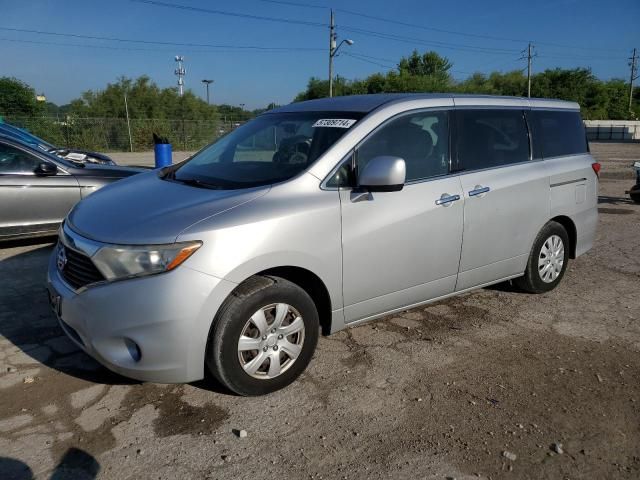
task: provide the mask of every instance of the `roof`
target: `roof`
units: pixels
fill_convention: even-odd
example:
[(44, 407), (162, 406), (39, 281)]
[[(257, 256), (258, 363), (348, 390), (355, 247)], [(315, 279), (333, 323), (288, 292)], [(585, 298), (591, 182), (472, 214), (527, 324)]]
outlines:
[(516, 103), (524, 105), (528, 103), (531, 107), (568, 109), (575, 110), (580, 108), (577, 103), (559, 100), (489, 95), (458, 94), (446, 93), (391, 93), (389, 94), (378, 94), (343, 96), (311, 100), (293, 103), (270, 111), (267, 113), (276, 113), (310, 111), (331, 111), (368, 113), (385, 104), (426, 99), (432, 100), (443, 99), (452, 100), (461, 99), (465, 105), (482, 105), (485, 101), (487, 105), (498, 106), (502, 103), (506, 106)]

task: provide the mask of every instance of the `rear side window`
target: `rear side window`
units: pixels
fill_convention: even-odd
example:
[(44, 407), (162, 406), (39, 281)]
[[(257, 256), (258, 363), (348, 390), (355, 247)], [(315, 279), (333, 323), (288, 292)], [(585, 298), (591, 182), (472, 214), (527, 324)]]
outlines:
[(588, 147), (584, 125), (578, 111), (571, 111), (531, 110), (528, 117), (531, 125), (534, 158), (548, 158), (569, 155), (582, 154), (588, 152)]
[(456, 112), (456, 124), (457, 170), (473, 170), (503, 166), (516, 163), (529, 161), (529, 135), (523, 111), (517, 110), (479, 110), (460, 110)]

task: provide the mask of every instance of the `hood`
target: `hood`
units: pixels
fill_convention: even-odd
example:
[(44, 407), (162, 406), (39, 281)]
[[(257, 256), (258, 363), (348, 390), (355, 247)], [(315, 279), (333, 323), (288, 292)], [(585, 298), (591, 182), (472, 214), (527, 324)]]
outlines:
[(268, 186), (237, 190), (214, 190), (194, 187), (175, 182), (159, 179), (157, 171), (152, 171), (110, 184), (78, 203), (67, 218), (68, 225), (79, 234), (101, 242), (120, 244), (153, 244), (174, 242), (181, 232), (195, 223), (226, 211), (263, 195), (269, 190)]
[(81, 162), (115, 165), (116, 163), (111, 158), (106, 155), (95, 152), (77, 149), (61, 148), (55, 148), (49, 152), (66, 159)]
[(105, 178), (123, 178), (143, 172), (148, 172), (149, 168), (136, 167), (132, 167), (86, 163), (84, 166), (80, 166), (75, 173), (81, 176), (87, 176)]

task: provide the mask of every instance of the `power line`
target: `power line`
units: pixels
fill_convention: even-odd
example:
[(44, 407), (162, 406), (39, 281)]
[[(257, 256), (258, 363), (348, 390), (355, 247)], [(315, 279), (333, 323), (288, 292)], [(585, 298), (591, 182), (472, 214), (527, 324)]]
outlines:
[[(482, 47), (423, 39), (379, 32), (355, 27), (343, 26), (344, 30), (370, 35), (378, 38), (392, 40), (407, 43), (418, 43), (429, 46), (436, 46), (440, 48), (488, 54), (492, 52), (498, 54), (516, 53), (516, 51), (502, 48)], [(210, 9), (154, 0), (129, 0), (133, 2), (157, 6), (213, 14), (268, 21), (317, 27), (329, 27), (324, 23), (296, 19), (239, 13), (216, 9)], [(505, 41), (528, 44), (529, 40), (456, 31), (433, 27), (391, 19), (345, 9), (335, 9), (347, 14), (393, 24), (425, 30), (454, 35), (500, 41)], [(297, 7), (319, 9), (329, 9), (322, 5), (283, 0), (257, 0), (267, 3), (287, 5)], [(611, 53), (610, 49), (569, 45), (543, 41), (536, 44), (559, 48), (607, 51)]]
[[(425, 30), (448, 34), (474, 38), (480, 38), (499, 41), (506, 41), (520, 43), (527, 43), (529, 40), (472, 33), (444, 29), (396, 20), (388, 18), (380, 17), (359, 12), (339, 8), (335, 10), (347, 14), (361, 17), (383, 22), (393, 24)], [(561, 44), (550, 42), (535, 42), (538, 44), (560, 48), (590, 50), (613, 51), (605, 48), (598, 48)], [(259, 0), (262, 1), (270, 1), (268, 0)], [(297, 6), (303, 6), (299, 4)]]
[(354, 55), (355, 55), (366, 58), (383, 62), (388, 62), (392, 64), (395, 64), (399, 61), (396, 59), (391, 59), (368, 55), (358, 52), (352, 55)]
[[(446, 42), (432, 41), (411, 37), (383, 33), (356, 27), (345, 27), (342, 29), (358, 33), (367, 34), (375, 37), (413, 44), (417, 42), (426, 45), (436, 46), (444, 48), (482, 53), (497, 52), (501, 54), (510, 54), (518, 51), (512, 50), (500, 48), (484, 47), (478, 47), (471, 45), (466, 45), (454, 44)], [(129, 0), (132, 2), (177, 9), (220, 15), (228, 15), (237, 17), (297, 24), (318, 27), (325, 27), (329, 25), (323, 23), (277, 17), (271, 17), (238, 13), (190, 6), (154, 0)], [(284, 3), (291, 4), (296, 3), (285, 0), (260, 0), (272, 3)], [(296, 4), (296, 6), (308, 6), (310, 5)]]
[(481, 38), (502, 41), (509, 41), (522, 43), (522, 40), (487, 35), (462, 32), (448, 30), (422, 25), (396, 20), (376, 16), (344, 9), (337, 9), (337, 10), (347, 14), (361, 17), (383, 22), (430, 31), (475, 38)]
[(505, 55), (512, 55), (520, 50), (483, 47), (476, 47), (472, 45), (454, 44), (436, 41), (430, 41), (419, 38), (406, 36), (402, 35), (388, 34), (360, 28), (348, 26), (341, 26), (342, 29), (350, 32), (364, 34), (383, 39), (396, 41), (404, 43), (425, 45), (454, 50), (467, 51), (475, 53)]
[(158, 50), (151, 49), (131, 47), (120, 47), (104, 45), (97, 45), (77, 44), (69, 43), (51, 42), (45, 41), (29, 40), (5, 38), (0, 38), (0, 41), (7, 42), (21, 43), (39, 45), (52, 45), (57, 46), (72, 47), (95, 48), (112, 50), (125, 51), (134, 51), (153, 52)]
[[(4, 38), (0, 37), (0, 41), (27, 44), (67, 47), (73, 47), (95, 49), (101, 49), (119, 51), (142, 52), (160, 53), (164, 54), (169, 53), (174, 54), (176, 49), (163, 49), (145, 48), (126, 46), (119, 46), (84, 44), (43, 41), (20, 39)], [(230, 47), (227, 49), (203, 50), (195, 50), (190, 48), (184, 49), (187, 53), (232, 53), (251, 52), (258, 51), (264, 53), (292, 53), (291, 50), (286, 50), (280, 49), (272, 50), (268, 47), (256, 47), (260, 50), (253, 50), (244, 47), (240, 50)], [(322, 49), (313, 49), (314, 52), (325, 51)]]
[(301, 3), (297, 2), (282, 0), (257, 0), (265, 3), (278, 4), (306, 8), (321, 9), (325, 10), (331, 8), (323, 5), (315, 4)]
[(131, 2), (147, 4), (155, 6), (205, 13), (242, 18), (257, 20), (261, 20), (282, 23), (294, 24), (317, 27), (328, 27), (325, 23), (286, 18), (264, 16), (260, 15), (246, 14), (215, 9), (209, 9), (154, 0), (130, 0)]
[[(477, 74), (485, 75), (486, 76), (499, 71), (508, 65), (512, 64), (516, 62), (519, 62), (523, 59), (520, 57), (518, 58), (513, 58), (504, 62), (505, 61), (495, 62), (491, 62), (483, 67), (483, 68), (472, 71), (465, 71), (454, 69), (451, 70), (452, 72), (457, 73), (465, 74), (471, 76)], [(526, 67), (522, 69), (516, 69), (508, 70), (508, 72), (516, 71), (523, 72), (528, 68)]]
[(363, 55), (355, 54), (347, 52), (343, 52), (342, 54), (361, 61), (378, 66), (384, 68), (391, 69), (395, 69), (396, 67), (397, 66), (392, 66), (378, 62), (379, 61), (372, 60)]
[[(341, 8), (336, 8), (335, 11), (344, 13), (348, 15), (356, 16), (387, 23), (429, 31), (472, 38), (479, 38), (498, 41), (506, 41), (518, 43), (527, 43), (531, 40), (520, 38), (514, 38), (473, 33), (445, 29), (392, 19)], [(597, 50), (604, 52), (613, 52), (610, 48), (592, 47), (587, 47), (580, 45), (570, 45), (551, 42), (537, 41), (536, 44), (559, 48), (586, 50), (590, 51)], [(294, 6), (303, 8), (324, 9), (328, 9), (329, 7), (316, 4), (305, 3), (281, 0), (257, 0), (262, 2)]]
[[(305, 47), (279, 47), (257, 46), (245, 46), (237, 45), (215, 44), (183, 43), (134, 39), (126, 39), (114, 37), (108, 37), (89, 35), (36, 30), (12, 28), (8, 27), (0, 27), (0, 30), (10, 31), (24, 33), (85, 39), (111, 41), (126, 43), (132, 43), (169, 46), (190, 47), (199, 47), (229, 49), (268, 50), (297, 51), (319, 51), (324, 49), (319, 48)], [(13, 40), (17, 42), (22, 40)]]
[(607, 56), (609, 57), (590, 56), (568, 55), (563, 55), (545, 54), (539, 56), (544, 58), (565, 59), (573, 59), (595, 61), (613, 61), (618, 62), (621, 60), (626, 59), (626, 57), (615, 57)]

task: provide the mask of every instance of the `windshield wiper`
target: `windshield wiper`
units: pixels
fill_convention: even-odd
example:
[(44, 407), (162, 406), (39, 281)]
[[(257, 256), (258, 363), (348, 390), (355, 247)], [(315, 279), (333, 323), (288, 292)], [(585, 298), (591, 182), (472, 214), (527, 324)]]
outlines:
[(164, 169), (159, 173), (158, 177), (161, 179), (174, 179), (175, 177), (175, 169), (174, 169), (170, 167)]
[(192, 186), (200, 188), (217, 189), (223, 189), (223, 187), (212, 183), (204, 182), (200, 180), (192, 178), (184, 179), (177, 179), (173, 176), (172, 180), (182, 183), (186, 185)]

